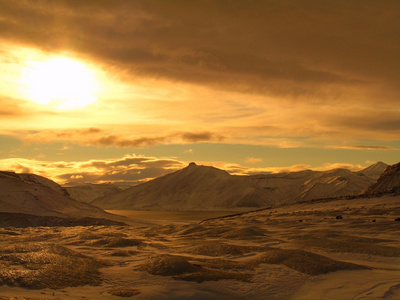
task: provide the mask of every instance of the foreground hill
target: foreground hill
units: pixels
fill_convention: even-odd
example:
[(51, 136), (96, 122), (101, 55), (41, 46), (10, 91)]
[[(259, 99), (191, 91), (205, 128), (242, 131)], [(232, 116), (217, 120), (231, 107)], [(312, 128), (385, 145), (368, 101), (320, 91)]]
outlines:
[(68, 193), (56, 183), (50, 180), (40, 176), (32, 174), (19, 174), (12, 172), (8, 172), (0, 171), (0, 212), (5, 213), (24, 214), (38, 216), (48, 216), (66, 218), (86, 218), (84, 217), (98, 218), (115, 219), (115, 216), (106, 212), (100, 208), (90, 204), (80, 202), (69, 197)]
[(365, 194), (370, 195), (377, 195), (391, 193), (400, 193), (400, 163), (387, 167), (376, 183), (369, 187), (365, 192)]
[[(213, 167), (201, 166), (191, 163), (186, 168), (117, 193), (94, 200), (92, 204), (108, 209), (174, 210), (216, 210), (257, 208), (286, 203), (323, 198), (329, 198), (352, 195), (358, 195), (377, 180), (367, 176), (368, 172), (362, 173), (352, 172), (346, 169), (336, 169), (324, 172), (320, 172), (308, 170), (299, 172), (246, 176), (235, 176)], [(381, 162), (370, 167), (374, 174), (384, 167)]]

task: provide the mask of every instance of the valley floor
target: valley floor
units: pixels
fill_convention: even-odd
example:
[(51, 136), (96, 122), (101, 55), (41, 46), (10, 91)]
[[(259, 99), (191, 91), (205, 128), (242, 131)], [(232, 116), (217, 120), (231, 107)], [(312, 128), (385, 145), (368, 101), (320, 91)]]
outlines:
[(269, 299), (400, 299), (400, 222), (394, 220), (400, 216), (400, 196), (385, 196), (380, 198), (324, 201), (299, 204), (251, 212), (229, 217), (218, 217), (198, 222), (172, 221), (168, 224), (153, 226), (109, 226), (69, 227), (0, 228), (0, 299)]

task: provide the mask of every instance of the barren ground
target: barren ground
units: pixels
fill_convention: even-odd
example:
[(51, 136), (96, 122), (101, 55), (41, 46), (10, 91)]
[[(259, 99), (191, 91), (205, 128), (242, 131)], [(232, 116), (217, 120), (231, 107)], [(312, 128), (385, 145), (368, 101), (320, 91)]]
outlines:
[(151, 213), (145, 216), (153, 226), (119, 226), (0, 228), (0, 299), (218, 299), (400, 299), (400, 222), (394, 220), (400, 216), (400, 196), (386, 196), (381, 198), (324, 201), (286, 206), (228, 217), (191, 222), (180, 212), (175, 219), (163, 213), (154, 212), (155, 219), (151, 220)]

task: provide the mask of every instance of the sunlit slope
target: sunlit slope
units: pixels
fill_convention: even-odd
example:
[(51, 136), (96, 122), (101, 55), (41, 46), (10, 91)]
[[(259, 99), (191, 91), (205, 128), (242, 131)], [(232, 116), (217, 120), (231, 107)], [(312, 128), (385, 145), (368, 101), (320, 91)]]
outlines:
[(109, 209), (138, 209), (161, 210), (206, 210), (221, 209), (237, 207), (260, 207), (264, 205), (264, 200), (269, 195), (262, 188), (250, 185), (248, 182), (239, 177), (230, 175), (226, 172), (213, 167), (203, 166), (198, 166), (192, 163), (187, 167), (181, 170), (155, 179), (151, 181), (131, 188), (114, 195), (107, 196), (101, 199), (97, 199), (92, 203), (101, 207)]
[(0, 212), (19, 213), (41, 216), (76, 217), (83, 217), (106, 218), (112, 216), (99, 208), (90, 204), (83, 203), (73, 199), (56, 183), (50, 180), (40, 176), (32, 174), (19, 174), (12, 172), (0, 172)]

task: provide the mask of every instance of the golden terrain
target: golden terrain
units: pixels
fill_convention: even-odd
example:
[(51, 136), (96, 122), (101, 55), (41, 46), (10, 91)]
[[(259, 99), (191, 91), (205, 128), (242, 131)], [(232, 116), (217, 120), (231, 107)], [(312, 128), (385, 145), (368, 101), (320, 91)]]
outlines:
[(400, 299), (400, 222), (394, 220), (400, 216), (400, 196), (384, 196), (375, 198), (366, 198), (323, 200), (278, 207), (196, 222), (154, 222), (153, 226), (102, 226), (7, 228), (0, 229), (0, 299), (218, 299)]

